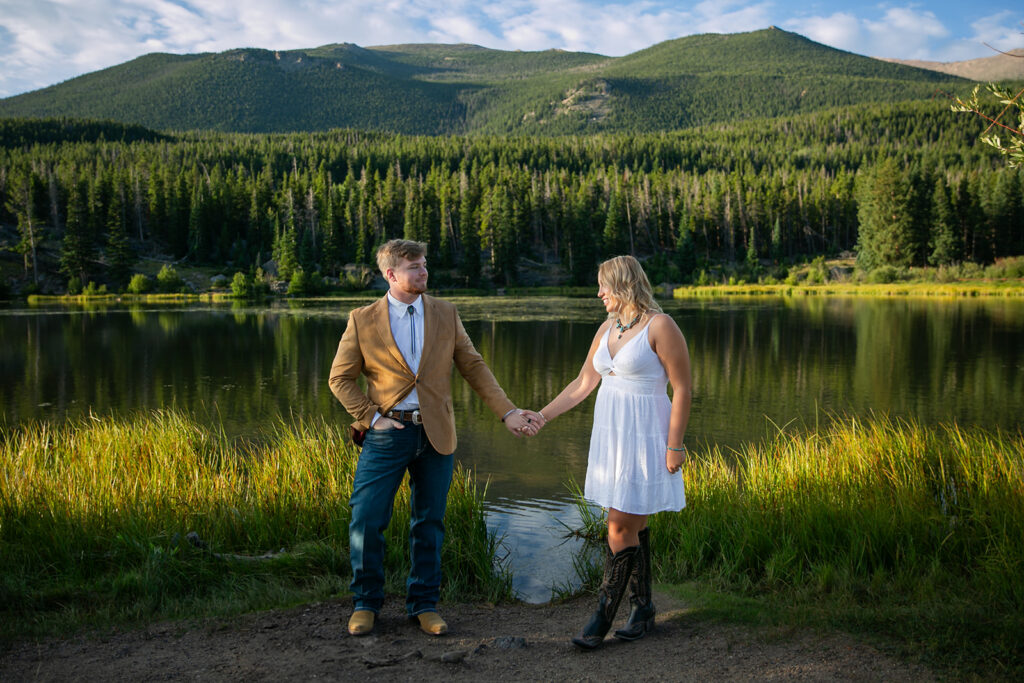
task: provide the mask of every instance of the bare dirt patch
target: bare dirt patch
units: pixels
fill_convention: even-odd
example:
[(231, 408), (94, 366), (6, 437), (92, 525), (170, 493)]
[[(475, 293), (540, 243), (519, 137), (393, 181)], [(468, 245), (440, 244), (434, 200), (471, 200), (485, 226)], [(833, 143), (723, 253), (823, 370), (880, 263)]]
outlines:
[(398, 600), (388, 604), (380, 615), (375, 633), (356, 639), (345, 631), (351, 603), (342, 599), (286, 610), (276, 610), (208, 623), (161, 623), (137, 631), (17, 644), (0, 655), (0, 681), (113, 680), (364, 680), (387, 681), (470, 680), (648, 681), (675, 680), (932, 681), (936, 677), (925, 668), (898, 660), (844, 634), (756, 629), (705, 622), (689, 617), (685, 607), (664, 594), (654, 593), (659, 612), (656, 631), (641, 641), (625, 643), (609, 637), (601, 650), (580, 653), (568, 641), (593, 609), (592, 597), (557, 605), (441, 605), (452, 632), (443, 638), (427, 637), (405, 618)]

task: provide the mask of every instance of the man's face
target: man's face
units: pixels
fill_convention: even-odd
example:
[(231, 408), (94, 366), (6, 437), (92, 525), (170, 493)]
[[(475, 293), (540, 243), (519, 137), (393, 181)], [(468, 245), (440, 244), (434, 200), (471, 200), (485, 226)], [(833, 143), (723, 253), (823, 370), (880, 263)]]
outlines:
[(428, 274), (425, 255), (412, 260), (401, 259), (396, 267), (387, 270), (387, 278), (391, 289), (408, 294), (415, 295), (423, 294), (426, 290)]

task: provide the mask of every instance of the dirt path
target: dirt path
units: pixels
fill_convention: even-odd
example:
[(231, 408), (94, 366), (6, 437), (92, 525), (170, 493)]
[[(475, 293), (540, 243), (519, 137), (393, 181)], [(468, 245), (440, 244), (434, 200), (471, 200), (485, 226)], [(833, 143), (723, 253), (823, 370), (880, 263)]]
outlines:
[(654, 593), (659, 612), (655, 633), (640, 641), (625, 644), (610, 637), (602, 649), (582, 654), (569, 644), (569, 640), (594, 608), (591, 597), (560, 605), (512, 605), (493, 608), (475, 605), (441, 605), (452, 632), (444, 638), (427, 637), (405, 619), (397, 600), (382, 611), (375, 634), (361, 638), (349, 637), (345, 627), (351, 603), (339, 600), (202, 624), (167, 623), (104, 637), (87, 637), (19, 644), (0, 655), (0, 681), (136, 680), (245, 681), (310, 679), (395, 681), (472, 680), (647, 681), (678, 680), (929, 681), (936, 679), (927, 669), (896, 660), (843, 634), (767, 631), (688, 620), (685, 607), (663, 594)]

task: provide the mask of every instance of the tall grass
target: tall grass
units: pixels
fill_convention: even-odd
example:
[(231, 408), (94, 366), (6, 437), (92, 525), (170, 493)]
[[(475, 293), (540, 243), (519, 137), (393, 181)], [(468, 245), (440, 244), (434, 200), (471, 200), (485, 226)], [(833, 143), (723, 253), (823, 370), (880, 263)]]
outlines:
[[(229, 613), (326, 597), (346, 591), (350, 569), (348, 562), (349, 495), (358, 452), (346, 442), (341, 429), (322, 421), (272, 425), (256, 440), (235, 443), (179, 412), (160, 412), (125, 420), (89, 419), (57, 425), (37, 424), (0, 431), (0, 634), (8, 636), (151, 618)], [(496, 601), (512, 597), (511, 580), (505, 568), (494, 563), (498, 541), (485, 528), (481, 491), (469, 472), (458, 468), (450, 492), (443, 560), (445, 575), (442, 599)], [(402, 594), (408, 566), (408, 484), (402, 484), (387, 535), (390, 550), (385, 561), (389, 592)], [(200, 542), (188, 542), (191, 531)]]
[(676, 583), (696, 581), (719, 590), (757, 598), (767, 605), (801, 611), (806, 616), (894, 636), (910, 650), (962, 672), (1024, 672), (1024, 503), (1024, 437), (954, 427), (926, 428), (913, 423), (883, 419), (869, 421), (841, 420), (815, 435), (779, 435), (737, 453), (708, 452), (693, 455), (683, 468), (689, 506), (680, 513), (661, 513), (650, 519), (653, 562), (657, 581)]

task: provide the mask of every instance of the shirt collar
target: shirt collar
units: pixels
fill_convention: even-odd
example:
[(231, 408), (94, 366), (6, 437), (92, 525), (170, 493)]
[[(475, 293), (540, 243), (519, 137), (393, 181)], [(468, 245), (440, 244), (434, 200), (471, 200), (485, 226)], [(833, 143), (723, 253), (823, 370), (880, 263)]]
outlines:
[[(402, 302), (393, 297), (389, 291), (386, 295), (390, 306), (396, 313), (403, 315), (407, 314), (408, 304)], [(421, 316), (423, 315), (423, 299), (421, 294), (411, 305), (413, 306), (417, 314)]]

